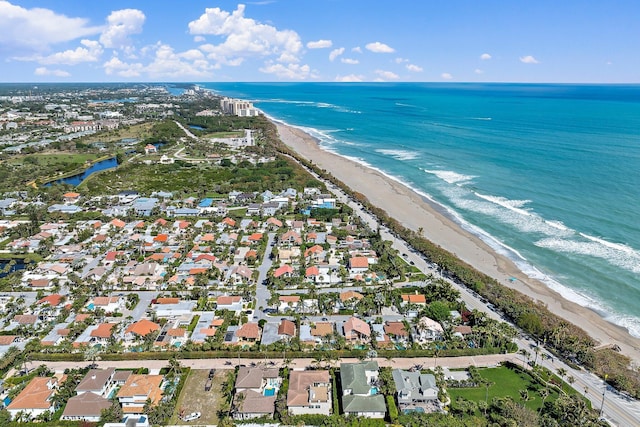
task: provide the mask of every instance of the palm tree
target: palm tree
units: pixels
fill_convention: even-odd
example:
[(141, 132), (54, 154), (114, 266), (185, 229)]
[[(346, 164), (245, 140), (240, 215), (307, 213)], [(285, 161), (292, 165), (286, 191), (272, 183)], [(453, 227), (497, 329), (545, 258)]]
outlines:
[(561, 386), (561, 389), (564, 393), (564, 377), (567, 373), (566, 369), (562, 368), (558, 368), (557, 371), (557, 373), (561, 378), (563, 382)]
[(518, 391), (523, 402), (522, 406), (524, 407), (526, 402), (529, 400), (529, 394), (527, 389), (522, 389)]
[(527, 362), (530, 355), (529, 351), (528, 351), (525, 349), (520, 349), (517, 353), (523, 356), (523, 368), (527, 368), (526, 367), (525, 363)]
[(540, 413), (544, 406), (545, 401), (548, 397), (550, 394), (549, 390), (545, 387), (544, 389), (540, 390), (540, 392), (539, 393), (542, 399), (542, 404), (538, 411), (538, 413)]

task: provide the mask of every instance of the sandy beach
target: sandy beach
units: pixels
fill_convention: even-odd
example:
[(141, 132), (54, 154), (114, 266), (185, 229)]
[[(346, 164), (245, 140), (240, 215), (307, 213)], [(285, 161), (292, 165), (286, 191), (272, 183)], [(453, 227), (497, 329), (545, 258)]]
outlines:
[[(276, 123), (281, 140), (288, 146), (323, 169), (328, 171), (355, 191), (364, 194), (371, 203), (381, 208), (408, 228), (416, 231), (421, 227), (426, 238), (455, 254), (460, 258), (484, 273), (497, 279), (503, 284), (517, 289), (536, 300), (543, 302), (551, 311), (584, 329), (596, 340), (603, 344), (617, 344), (622, 349), (622, 353), (631, 357), (633, 361), (640, 362), (640, 339), (634, 338), (624, 329), (607, 321), (592, 310), (567, 300), (541, 282), (530, 278), (520, 271), (512, 261), (496, 252), (480, 239), (462, 228), (428, 200), (407, 187), (385, 176), (381, 173), (345, 158), (321, 149), (314, 138), (298, 129)], [(516, 277), (516, 281), (509, 281), (510, 277)]]

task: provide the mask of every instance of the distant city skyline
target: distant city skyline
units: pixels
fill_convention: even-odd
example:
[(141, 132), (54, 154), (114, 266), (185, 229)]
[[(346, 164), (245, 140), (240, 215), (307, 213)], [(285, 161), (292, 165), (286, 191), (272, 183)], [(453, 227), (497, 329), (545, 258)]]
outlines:
[(173, 82), (228, 81), (424, 82), (640, 83), (639, 26), (640, 2), (631, 0), (613, 1), (488, 1), (461, 0), (457, 1), (405, 0), (390, 2), (362, 0), (320, 0), (211, 1), (193, 0), (180, 3), (166, 0), (144, 1), (0, 0), (0, 82)]

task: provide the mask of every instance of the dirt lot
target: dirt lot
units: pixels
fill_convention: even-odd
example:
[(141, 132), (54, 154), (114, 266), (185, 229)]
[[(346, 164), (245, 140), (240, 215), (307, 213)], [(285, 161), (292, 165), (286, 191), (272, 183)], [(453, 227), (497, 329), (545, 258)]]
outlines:
[[(227, 370), (216, 370), (210, 391), (205, 391), (204, 387), (207, 381), (209, 372), (208, 370), (191, 370), (178, 401), (175, 412), (170, 423), (177, 425), (196, 425), (205, 424), (216, 425), (218, 422), (217, 411), (219, 407), (219, 402), (221, 398), (221, 384), (225, 381)], [(203, 415), (198, 419), (190, 422), (183, 422), (179, 416), (182, 410), (185, 415), (195, 412), (199, 412)]]

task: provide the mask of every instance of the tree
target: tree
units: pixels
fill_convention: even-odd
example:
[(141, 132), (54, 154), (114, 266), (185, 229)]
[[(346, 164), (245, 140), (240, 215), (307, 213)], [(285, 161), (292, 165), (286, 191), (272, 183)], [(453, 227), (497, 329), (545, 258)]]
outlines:
[(428, 305), (427, 312), (427, 316), (439, 322), (440, 322), (450, 319), (450, 311), (448, 306), (444, 303), (440, 301), (435, 301)]
[(558, 368), (557, 371), (557, 373), (561, 378), (563, 382), (561, 389), (564, 393), (564, 378), (567, 374), (567, 373), (566, 369), (562, 368)]

